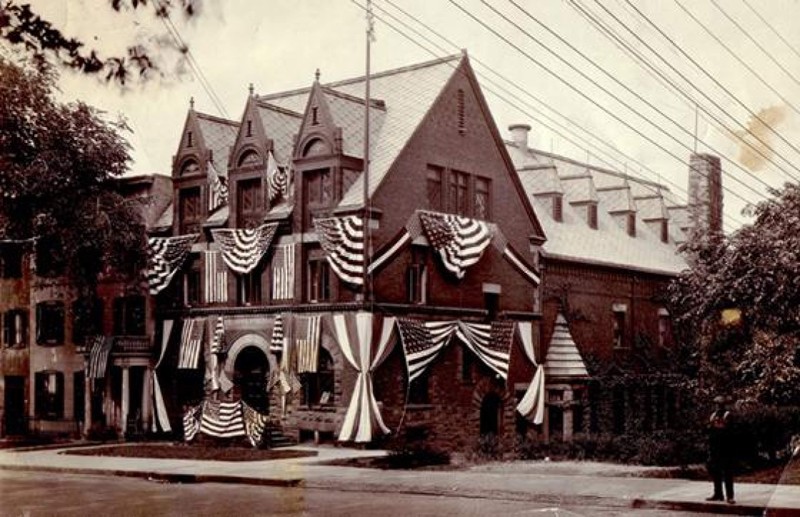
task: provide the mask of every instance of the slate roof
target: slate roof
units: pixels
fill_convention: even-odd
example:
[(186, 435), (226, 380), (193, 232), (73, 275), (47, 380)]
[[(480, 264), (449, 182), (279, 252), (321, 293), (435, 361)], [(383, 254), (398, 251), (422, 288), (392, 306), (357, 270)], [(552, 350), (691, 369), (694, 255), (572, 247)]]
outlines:
[(295, 135), (299, 132), (302, 121), (302, 114), (291, 110), (285, 109), (275, 105), (265, 102), (259, 101), (257, 104), (257, 110), (268, 138), (273, 139), (273, 154), (279, 164), (286, 164), (291, 160), (293, 153)]
[(231, 149), (235, 142), (239, 127), (239, 123), (202, 113), (196, 112), (197, 121), (200, 128), (205, 145), (212, 151), (213, 160), (220, 175), (227, 175), (227, 169), (229, 156)]
[[(371, 102), (370, 173), (370, 196), (374, 194), (402, 149), (408, 141), (457, 67), (462, 56), (458, 54), (403, 68), (371, 74), (371, 99), (380, 99), (386, 104), (384, 109)], [(334, 119), (343, 125), (344, 143), (355, 156), (362, 156), (363, 149), (363, 109), (352, 110), (355, 100), (336, 95), (337, 92), (358, 99), (364, 99), (364, 77), (322, 84)], [(311, 87), (302, 89), (260, 96), (258, 100), (297, 112), (304, 112)], [(357, 179), (343, 196), (340, 206), (359, 206), (363, 201), (362, 182)], [(265, 127), (268, 134), (271, 128)]]
[[(688, 266), (677, 250), (677, 244), (685, 240), (684, 232), (674, 226), (677, 222), (672, 210), (665, 208), (677, 200), (665, 186), (532, 149), (520, 150), (514, 142), (505, 142), (523, 186), (544, 230), (547, 239), (542, 248), (544, 256), (566, 260), (655, 273), (673, 275), (685, 270)], [(567, 202), (563, 205), (561, 222), (554, 221), (551, 207), (535, 196), (544, 190), (552, 190), (552, 175), (543, 176), (531, 163), (545, 164), (550, 162), (558, 173), (555, 177), (561, 184)], [(666, 243), (644, 221), (660, 209), (669, 216), (670, 242)], [(593, 192), (598, 203), (598, 229), (589, 228), (584, 208), (572, 205), (592, 197)], [(622, 210), (632, 210), (637, 220), (635, 236), (630, 236), (611, 214)], [(636, 199), (634, 193), (648, 194), (652, 197)], [(676, 217), (686, 209), (675, 208)], [(543, 187), (540, 183), (543, 178), (548, 182)]]
[(572, 336), (565, 318), (560, 312), (556, 319), (554, 330), (549, 345), (544, 365), (545, 374), (548, 379), (557, 378), (588, 378), (588, 371)]

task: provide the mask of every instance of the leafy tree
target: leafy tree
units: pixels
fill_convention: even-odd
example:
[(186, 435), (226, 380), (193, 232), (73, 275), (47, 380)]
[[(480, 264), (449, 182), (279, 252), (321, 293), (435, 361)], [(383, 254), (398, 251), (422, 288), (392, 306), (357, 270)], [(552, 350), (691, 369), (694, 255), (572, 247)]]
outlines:
[(83, 103), (62, 104), (54, 100), (55, 75), (0, 60), (0, 239), (29, 240), (36, 243), (37, 249), (67, 273), (72, 284), (84, 295), (92, 296), (100, 274), (107, 265), (119, 272), (133, 274), (143, 265), (145, 244), (141, 208), (136, 201), (127, 200), (118, 193), (118, 179), (127, 169), (129, 146), (121, 134), (126, 128), (123, 122), (106, 120), (98, 111)]
[[(16, 50), (25, 53), (40, 69), (47, 64), (58, 64), (89, 75), (97, 75), (124, 85), (133, 77), (146, 78), (158, 71), (157, 61), (153, 56), (154, 49), (145, 44), (137, 43), (129, 45), (122, 55), (103, 55), (97, 48), (88, 48), (84, 42), (65, 34), (49, 21), (43, 18), (28, 4), (13, 0), (0, 0), (0, 38)], [(149, 0), (108, 0), (109, 7), (119, 17), (131, 9), (144, 8), (152, 4), (154, 16), (164, 20), (168, 32), (171, 24), (170, 13), (178, 9), (187, 16), (193, 16), (197, 10), (197, 0)], [(184, 55), (188, 50), (183, 41), (175, 37), (177, 49)], [(163, 38), (158, 45), (164, 46)]]
[[(783, 188), (771, 191), (771, 198), (748, 209), (756, 220), (727, 238), (716, 236), (695, 236), (685, 250), (692, 267), (671, 285), (669, 294), (671, 309), (680, 338), (685, 342), (694, 344), (700, 357), (700, 379), (707, 390), (719, 393), (733, 393), (740, 398), (769, 404), (800, 405), (800, 366), (798, 354), (800, 343), (800, 185), (786, 184)], [(725, 309), (741, 310), (741, 322), (725, 323), (720, 316)]]

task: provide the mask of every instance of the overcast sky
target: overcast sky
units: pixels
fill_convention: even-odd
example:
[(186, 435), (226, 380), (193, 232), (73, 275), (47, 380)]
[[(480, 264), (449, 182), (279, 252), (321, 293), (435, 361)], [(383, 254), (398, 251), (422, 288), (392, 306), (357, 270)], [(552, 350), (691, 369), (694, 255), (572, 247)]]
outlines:
[[(590, 64), (507, 0), (494, 0), (491, 4), (529, 34), (525, 35), (479, 0), (455, 0), (520, 49), (515, 49), (446, 0), (390, 0), (456, 45), (446, 42), (384, 0), (374, 0), (376, 42), (372, 46), (372, 71), (399, 67), (467, 49), (501, 132), (506, 137), (509, 123), (530, 123), (532, 146), (666, 183), (683, 198), (685, 194), (688, 155), (695, 145), (695, 101), (699, 106), (697, 150), (723, 156), (726, 226), (738, 226), (744, 204), (762, 199), (766, 184), (778, 186), (792, 176), (800, 179), (800, 34), (795, 23), (800, 17), (800, 3), (790, 0), (717, 0), (722, 12), (710, 1), (665, 0), (636, 2), (635, 6), (733, 95), (734, 99), (709, 79), (623, 0), (601, 0), (602, 5), (710, 98), (691, 88), (593, 0), (515, 0), (521, 7), (677, 123), (678, 127)], [(216, 107), (189, 66), (167, 51), (160, 53), (165, 78), (124, 89), (66, 72), (59, 81), (65, 99), (81, 99), (111, 113), (123, 113), (134, 131), (132, 173), (169, 173), (191, 96), (197, 110), (239, 120), (252, 82), (258, 94), (309, 86), (318, 67), (325, 82), (364, 74), (365, 18), (361, 0), (204, 0), (200, 14), (189, 19), (177, 13), (171, 19), (222, 104), (224, 112)], [(82, 38), (105, 52), (117, 51), (130, 41), (171, 42), (166, 26), (153, 16), (153, 0), (143, 9), (116, 14), (102, 0), (40, 0), (31, 3), (68, 35)], [(585, 19), (576, 4), (609, 25), (695, 100), (689, 101), (649, 73)], [(645, 116), (637, 116), (536, 43), (533, 37)], [(679, 1), (756, 73), (751, 73), (682, 10)], [(662, 150), (592, 103), (581, 92), (669, 151)], [(760, 154), (747, 147), (731, 133), (744, 134), (742, 127), (751, 129), (745, 139), (760, 148)], [(730, 15), (778, 64), (774, 62), (722, 14)], [(746, 1), (788, 42), (788, 46), (747, 7)], [(785, 141), (754, 120), (750, 112), (758, 113)], [(408, 35), (408, 39), (386, 25), (386, 21)]]

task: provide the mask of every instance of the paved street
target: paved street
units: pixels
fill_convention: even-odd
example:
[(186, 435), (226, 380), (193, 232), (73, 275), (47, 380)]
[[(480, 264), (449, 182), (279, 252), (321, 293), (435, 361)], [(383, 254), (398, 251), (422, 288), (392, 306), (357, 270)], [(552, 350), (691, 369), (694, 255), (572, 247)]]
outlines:
[(406, 515), (425, 516), (459, 515), (550, 516), (596, 515), (603, 516), (636, 515), (658, 517), (670, 515), (686, 516), (699, 514), (594, 506), (555, 506), (532, 502), (388, 493), (344, 492), (335, 490), (267, 487), (210, 483), (196, 484), (169, 484), (129, 478), (49, 473), (0, 471), (0, 514), (4, 516), (72, 515), (76, 516), (99, 515), (135, 516), (140, 515), (287, 515), (378, 516)]

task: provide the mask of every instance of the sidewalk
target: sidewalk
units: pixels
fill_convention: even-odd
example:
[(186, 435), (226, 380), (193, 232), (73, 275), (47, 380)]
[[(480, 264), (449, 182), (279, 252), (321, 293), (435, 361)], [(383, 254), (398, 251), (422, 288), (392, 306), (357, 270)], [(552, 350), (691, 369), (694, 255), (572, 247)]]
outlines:
[(26, 451), (0, 450), (0, 468), (139, 477), (177, 482), (214, 482), (332, 489), (342, 491), (361, 491), (537, 501), (554, 505), (565, 504), (575, 505), (590, 504), (623, 508), (652, 508), (745, 515), (785, 515), (800, 515), (800, 486), (784, 485), (736, 484), (737, 504), (711, 503), (704, 501), (710, 492), (710, 483), (684, 480), (628, 477), (635, 468), (588, 463), (550, 464), (532, 462), (508, 464), (462, 471), (387, 471), (325, 465), (319, 463), (333, 460), (384, 455), (385, 451), (369, 451), (328, 447), (292, 447), (297, 450), (313, 450), (319, 454), (314, 457), (248, 462), (232, 462), (66, 455), (61, 453), (64, 449)]

